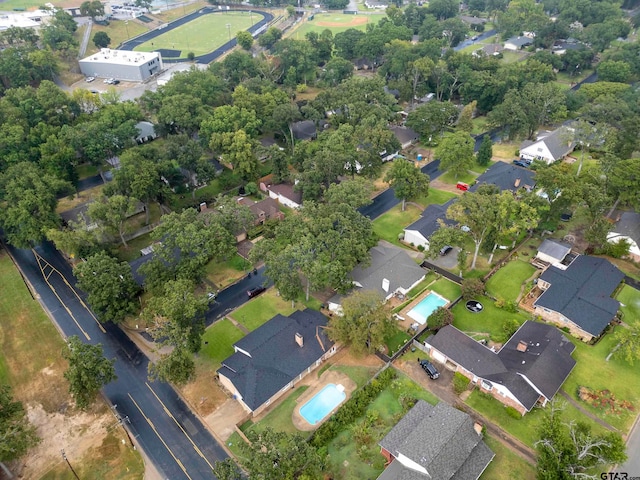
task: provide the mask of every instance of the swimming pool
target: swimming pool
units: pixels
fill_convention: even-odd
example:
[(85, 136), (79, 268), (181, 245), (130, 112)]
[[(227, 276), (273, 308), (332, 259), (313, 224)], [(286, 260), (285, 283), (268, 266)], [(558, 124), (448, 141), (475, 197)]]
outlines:
[(328, 384), (318, 393), (303, 405), (300, 409), (300, 414), (310, 425), (316, 425), (334, 410), (337, 406), (343, 402), (346, 397), (343, 385)]
[(448, 302), (448, 300), (434, 292), (430, 292), (425, 298), (406, 314), (424, 326), (428, 317), (439, 307), (445, 306)]

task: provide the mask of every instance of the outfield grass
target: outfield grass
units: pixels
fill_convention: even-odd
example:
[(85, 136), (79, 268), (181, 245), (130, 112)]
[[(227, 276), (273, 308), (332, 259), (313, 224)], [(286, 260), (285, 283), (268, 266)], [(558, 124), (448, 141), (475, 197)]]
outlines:
[(420, 217), (422, 210), (412, 205), (407, 204), (404, 212), (401, 209), (401, 203), (384, 214), (380, 216), (373, 221), (373, 230), (380, 238), (399, 246), (403, 246), (398, 239), (398, 235), (402, 233), (404, 228), (412, 223)]
[(497, 308), (492, 300), (487, 297), (482, 296), (475, 299), (481, 302), (484, 308), (481, 312), (477, 313), (470, 312), (466, 307), (464, 301), (457, 304), (452, 310), (454, 317), (454, 321), (453, 325), (460, 330), (466, 332), (484, 332), (489, 334), (494, 341), (500, 341), (504, 340), (503, 325), (505, 321), (513, 319), (517, 320), (521, 324), (531, 317), (523, 312), (512, 313), (508, 312), (504, 309)]
[(223, 360), (234, 353), (233, 344), (245, 336), (243, 332), (234, 325), (229, 319), (226, 318), (215, 323), (206, 330), (202, 337), (202, 344), (199, 356), (207, 359), (216, 365), (220, 364)]
[(441, 278), (431, 285), (430, 288), (432, 290), (444, 297), (451, 302), (453, 301), (461, 295), (461, 289), (459, 285), (445, 278)]
[(435, 204), (442, 205), (451, 199), (457, 196), (456, 194), (449, 192), (433, 188), (429, 188), (428, 195), (416, 199), (415, 203), (422, 205), (425, 209), (428, 205)]
[(623, 313), (623, 321), (628, 324), (631, 325), (640, 321), (640, 291), (633, 288), (625, 284), (616, 297), (617, 300), (622, 303), (621, 310)]
[(246, 30), (254, 24), (262, 20), (263, 16), (255, 12), (251, 15), (247, 12), (231, 12), (206, 14), (154, 38), (135, 47), (135, 51), (151, 52), (160, 49), (173, 49), (181, 51), (180, 58), (186, 58), (189, 52), (193, 52), (197, 56), (211, 52), (223, 45), (235, 36), (237, 32)]
[(374, 24), (378, 23), (381, 19), (387, 17), (383, 14), (379, 15), (348, 15), (337, 13), (315, 14), (313, 21), (306, 19), (300, 26), (289, 35), (291, 38), (300, 39), (304, 39), (307, 32), (315, 32), (320, 33), (328, 28), (334, 35), (352, 28), (363, 31), (366, 30), (367, 23)]
[(531, 277), (536, 270), (531, 264), (520, 260), (514, 260), (509, 262), (491, 277), (486, 285), (486, 290), (491, 296), (504, 299), (510, 301), (515, 301), (520, 293), (521, 287), (527, 279)]
[(510, 480), (514, 479), (525, 480), (535, 480), (536, 476), (535, 467), (527, 462), (521, 457), (505, 446), (503, 443), (489, 435), (485, 435), (484, 440), (487, 445), (495, 454), (494, 458), (480, 477), (480, 480)]

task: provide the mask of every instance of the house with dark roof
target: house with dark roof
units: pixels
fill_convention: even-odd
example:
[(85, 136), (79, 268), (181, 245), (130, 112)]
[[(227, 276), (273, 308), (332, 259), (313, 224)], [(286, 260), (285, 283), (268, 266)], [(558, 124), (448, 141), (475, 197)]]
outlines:
[(479, 57), (483, 55), (490, 56), (496, 56), (500, 54), (504, 49), (503, 45), (496, 43), (484, 44), (481, 49), (480, 48), (472, 52), (472, 56)]
[(138, 131), (138, 135), (135, 137), (135, 141), (139, 144), (145, 143), (157, 139), (158, 135), (155, 130), (155, 126), (151, 122), (145, 121), (141, 121), (136, 124), (135, 127)]
[(586, 342), (601, 336), (605, 329), (616, 316), (621, 303), (611, 297), (625, 276), (618, 268), (605, 259), (586, 255), (578, 255), (568, 266), (554, 265), (545, 270), (538, 280), (537, 287), (542, 293), (533, 304), (535, 314), (539, 315), (546, 321), (557, 325), (561, 328), (568, 328), (573, 335)]
[(380, 442), (381, 452), (388, 462), (385, 470), (377, 480), (415, 480), (434, 479), (477, 480), (489, 464), (495, 455), (482, 439), (481, 426), (474, 423), (469, 415), (443, 402), (433, 406), (423, 400), (419, 400), (414, 406)]
[(279, 314), (234, 344), (235, 353), (223, 360), (222, 365), (217, 371), (219, 381), (248, 412), (255, 416), (270, 406), (280, 397), (295, 386), (303, 378), (336, 352), (336, 347), (326, 334), (327, 318), (318, 311), (307, 309), (303, 311), (296, 311), (287, 317)]
[(294, 122), (291, 126), (291, 131), (293, 136), (295, 140), (309, 140), (317, 138), (317, 130), (315, 122), (312, 120), (304, 120), (302, 121)]
[(437, 334), (424, 341), (430, 355), (436, 362), (444, 363), (445, 367), (465, 375), (483, 392), (491, 395), (503, 404), (514, 408), (523, 415), (539, 404), (544, 405), (553, 398), (577, 363), (571, 356), (575, 347), (555, 326), (530, 321), (526, 321), (499, 351), (488, 348), (454, 327), (450, 325), (443, 327)]
[(484, 184), (497, 186), (502, 191), (508, 190), (515, 193), (523, 189), (528, 192), (532, 191), (535, 185), (535, 172), (526, 168), (520, 167), (516, 165), (498, 161), (492, 165), (481, 175), (476, 179), (476, 183), (468, 190), (475, 192), (479, 186)]
[(517, 51), (522, 49), (525, 47), (533, 44), (533, 39), (527, 36), (519, 36), (515, 37), (510, 37), (504, 44), (504, 49), (513, 51)]
[(566, 243), (551, 239), (545, 239), (539, 247), (535, 258), (545, 264), (553, 265), (560, 264), (571, 251), (572, 247)]
[(627, 240), (630, 246), (628, 256), (635, 261), (640, 261), (640, 214), (632, 211), (626, 211), (617, 216), (617, 220), (607, 237), (608, 241), (612, 243), (617, 242), (624, 239)]
[(430, 245), (429, 240), (430, 236), (440, 228), (440, 220), (451, 227), (457, 223), (453, 220), (447, 219), (446, 214), (447, 208), (456, 200), (453, 199), (443, 205), (432, 204), (426, 207), (421, 216), (421, 217), (404, 229), (404, 242), (417, 247), (421, 246), (427, 251)]
[(398, 140), (403, 150), (407, 148), (418, 141), (419, 135), (412, 129), (408, 127), (396, 126), (390, 126), (389, 128), (394, 134)]
[(463, 22), (469, 25), (484, 25), (487, 21), (487, 19), (485, 18), (473, 16), (463, 15), (458, 15), (458, 18)]
[(525, 140), (520, 147), (520, 157), (527, 160), (535, 160), (542, 161), (549, 164), (562, 159), (569, 155), (574, 149), (577, 143), (572, 140), (573, 136), (572, 129), (565, 126), (563, 126), (551, 132), (540, 132), (536, 141)]
[(272, 174), (262, 177), (259, 181), (259, 186), (260, 190), (268, 194), (270, 198), (276, 200), (279, 204), (284, 205), (290, 208), (297, 209), (302, 206), (302, 192), (296, 190), (294, 184), (288, 183), (272, 184), (273, 175)]
[[(354, 287), (364, 290), (372, 290), (378, 292), (383, 299), (387, 300), (395, 295), (404, 295), (415, 286), (424, 279), (426, 272), (407, 254), (406, 250), (387, 243), (381, 242), (370, 250), (370, 262), (368, 266), (362, 265), (356, 266), (350, 274)], [(338, 294), (328, 300), (328, 308), (333, 311), (339, 311), (343, 296)]]

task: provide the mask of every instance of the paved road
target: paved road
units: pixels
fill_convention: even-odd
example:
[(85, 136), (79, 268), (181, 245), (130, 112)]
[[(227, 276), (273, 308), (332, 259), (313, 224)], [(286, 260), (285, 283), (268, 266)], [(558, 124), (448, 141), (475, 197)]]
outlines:
[(627, 440), (627, 450), (628, 460), (623, 464), (618, 466), (615, 471), (622, 473), (627, 473), (629, 478), (634, 477), (640, 478), (640, 416), (636, 421)]
[[(361, 214), (373, 220), (374, 220), (392, 208), (401, 201), (395, 197), (395, 192), (391, 187), (374, 198), (371, 204), (361, 207), (359, 210)], [(438, 169), (441, 160), (434, 160), (421, 168), (422, 172), (430, 176), (431, 181), (444, 173)]]
[[(137, 46), (200, 17), (203, 15), (214, 14), (224, 15), (224, 12), (242, 11), (246, 13), (246, 10), (222, 10), (212, 7), (205, 7), (168, 24), (164, 28), (154, 30), (139, 36), (124, 43), (118, 48), (122, 50), (132, 51)], [(203, 64), (208, 64), (212, 62), (220, 56), (234, 47), (237, 43), (235, 37), (214, 51), (201, 56), (195, 57), (195, 62)], [(263, 16), (262, 20), (249, 28), (248, 31), (254, 35), (270, 22), (274, 19), (272, 14), (264, 11), (252, 10), (257, 16)], [(191, 61), (186, 58), (182, 59), (175, 59), (163, 57), (163, 62), (167, 63), (184, 62)]]
[(492, 36), (496, 35), (497, 31), (493, 29), (478, 35), (477, 40), (467, 39), (465, 40), (452, 49), (455, 51), (459, 51), (463, 49), (468, 46), (478, 43)]
[[(35, 250), (57, 270), (44, 266), (44, 273), (49, 274), (47, 283), (36, 258), (31, 250), (24, 250), (8, 247), (25, 276), (34, 288), (42, 303), (54, 319), (65, 336), (78, 335), (82, 340), (93, 344), (102, 343), (106, 358), (116, 358), (115, 368), (118, 380), (106, 386), (103, 391), (121, 418), (126, 418), (125, 426), (138, 445), (146, 454), (165, 479), (213, 479), (211, 465), (227, 457), (225, 452), (199, 420), (182, 401), (170, 385), (160, 382), (149, 382), (147, 378), (148, 359), (142, 355), (132, 362), (126, 353), (136, 349), (117, 327), (109, 326), (109, 330), (103, 330), (83, 303), (83, 295), (77, 296), (72, 287), (75, 283), (70, 268), (51, 244), (47, 243)], [(64, 283), (62, 274), (68, 283)]]

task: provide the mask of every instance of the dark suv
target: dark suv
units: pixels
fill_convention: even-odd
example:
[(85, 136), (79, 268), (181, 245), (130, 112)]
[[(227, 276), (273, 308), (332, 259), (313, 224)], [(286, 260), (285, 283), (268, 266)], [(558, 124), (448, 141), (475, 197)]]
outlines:
[(434, 380), (438, 378), (439, 378), (439, 373), (438, 371), (432, 363), (426, 360), (422, 360), (418, 359), (420, 365), (430, 378)]
[(264, 292), (266, 288), (262, 286), (258, 286), (251, 289), (247, 291), (247, 294), (249, 298), (253, 298)]

